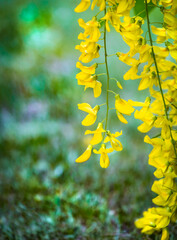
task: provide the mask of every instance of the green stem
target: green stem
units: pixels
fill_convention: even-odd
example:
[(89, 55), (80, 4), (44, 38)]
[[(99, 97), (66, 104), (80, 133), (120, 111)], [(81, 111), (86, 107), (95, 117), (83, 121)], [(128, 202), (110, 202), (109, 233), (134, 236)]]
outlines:
[[(149, 35), (150, 43), (152, 50), (152, 56), (154, 61), (155, 67), (157, 74), (158, 82), (160, 90), (160, 92), (161, 94), (164, 107), (166, 119), (169, 120), (167, 107), (166, 105), (164, 96), (162, 88), (161, 83), (158, 67), (156, 58), (153, 46), (152, 36), (150, 27), (150, 23), (149, 16), (147, 0), (145, 0), (145, 5), (147, 20), (147, 24)], [(170, 135), (172, 142), (174, 150), (174, 152), (177, 160), (177, 152), (175, 146), (175, 142), (172, 135), (172, 131), (170, 126), (169, 125)]]
[(100, 104), (99, 107), (106, 105), (106, 103), (102, 103), (104, 104)]
[(113, 95), (117, 95), (117, 93), (115, 93), (115, 92), (111, 90), (106, 90), (109, 92), (115, 94)]
[[(109, 105), (109, 91), (108, 93), (109, 87), (109, 78), (110, 80), (109, 73), (108, 65), (107, 56), (108, 56), (107, 53), (107, 49), (106, 36), (107, 38), (106, 29), (106, 23), (104, 26), (104, 42), (105, 62), (106, 70), (107, 80), (107, 84), (106, 99), (106, 107), (107, 105), (106, 115), (105, 130), (107, 130), (108, 121)], [(104, 13), (106, 16), (106, 9), (105, 7)], [(103, 140), (105, 136), (105, 132), (103, 138)]]
[(116, 56), (118, 54), (109, 54), (111, 55), (107, 55), (107, 57)]
[(97, 74), (96, 76), (108, 75), (105, 73), (99, 73), (101, 74)]

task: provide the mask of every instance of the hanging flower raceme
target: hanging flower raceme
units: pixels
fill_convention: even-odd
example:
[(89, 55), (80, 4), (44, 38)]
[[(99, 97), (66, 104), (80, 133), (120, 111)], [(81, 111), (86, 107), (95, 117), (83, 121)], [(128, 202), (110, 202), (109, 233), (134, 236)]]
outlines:
[[(144, 33), (143, 29), (144, 19), (140, 17), (141, 13), (134, 17), (130, 17), (130, 12), (135, 6), (135, 0), (92, 0), (82, 0), (75, 9), (76, 12), (82, 12), (87, 10), (91, 5), (91, 11), (97, 7), (99, 12), (90, 21), (86, 22), (82, 19), (78, 20), (79, 26), (85, 30), (79, 34), (78, 38), (82, 42), (75, 48), (81, 52), (81, 54), (76, 66), (80, 71), (76, 76), (79, 85), (85, 86), (84, 91), (88, 88), (92, 88), (94, 97), (98, 98), (105, 89), (103, 87), (106, 85), (106, 103), (97, 105), (93, 108), (87, 103), (78, 104), (78, 108), (88, 114), (81, 123), (87, 127), (93, 125), (99, 119), (97, 126), (93, 126), (92, 130), (87, 129), (84, 135), (91, 135), (89, 145), (83, 154), (75, 160), (78, 162), (83, 162), (88, 160), (91, 156), (92, 152), (100, 155), (100, 164), (102, 168), (107, 168), (110, 162), (108, 154), (114, 151), (122, 151), (123, 147), (121, 143), (117, 138), (121, 136), (122, 131), (113, 133), (108, 129), (108, 119), (110, 107), (110, 100), (109, 93), (115, 93), (113, 108), (120, 122), (127, 124), (128, 122), (126, 118), (134, 112), (134, 117), (142, 122), (138, 129), (141, 133), (147, 133), (154, 127), (159, 135), (150, 138), (147, 134), (144, 139), (145, 142), (152, 145), (153, 149), (149, 155), (149, 164), (156, 168), (154, 175), (159, 180), (155, 180), (152, 186), (152, 191), (158, 195), (151, 201), (158, 206), (151, 208), (144, 212), (143, 217), (137, 220), (135, 224), (138, 228), (142, 229), (142, 233), (151, 234), (155, 232), (162, 232), (162, 236), (161, 240), (169, 240), (168, 224), (177, 220), (177, 186), (176, 182), (177, 174), (177, 133), (176, 129), (177, 123), (177, 18), (177, 1), (171, 0), (145, 0), (145, 8), (147, 19), (148, 32)], [(149, 90), (150, 97), (147, 97), (144, 102), (123, 99), (118, 92), (113, 92), (110, 88), (110, 80), (115, 79), (119, 89), (123, 89), (121, 83), (114, 78), (110, 78), (110, 72), (108, 63), (107, 42), (107, 32), (111, 32), (112, 26), (127, 45), (129, 50), (126, 53), (118, 52), (116, 54), (120, 61), (129, 66), (129, 70), (123, 76), (124, 80), (135, 80), (139, 81), (138, 91)], [(162, 12), (164, 21), (160, 26), (150, 24), (148, 5), (150, 2)], [(87, 65), (82, 65), (89, 63), (93, 60), (99, 58), (102, 48), (105, 61), (106, 71), (106, 84), (99, 80), (99, 74), (95, 73), (99, 68), (99, 64), (95, 63)], [(99, 108), (106, 106), (106, 118), (100, 120), (98, 114)], [(152, 33), (156, 36), (156, 44), (154, 44)], [(99, 41), (103, 41), (100, 46)]]
[[(102, 83), (98, 79), (100, 74), (96, 74), (96, 71), (99, 65), (96, 63), (91, 64), (93, 65), (88, 66), (81, 63), (82, 62), (86, 64), (99, 57), (99, 52), (101, 48), (100, 44), (98, 42), (101, 36), (101, 27), (104, 35), (102, 40), (104, 41), (103, 47), (104, 51), (105, 58), (107, 85), (106, 93), (107, 97), (106, 108), (107, 106), (105, 122), (105, 126), (103, 127), (104, 120), (98, 123), (96, 130), (86, 130), (84, 135), (93, 135), (90, 141), (90, 145), (86, 150), (80, 157), (76, 159), (76, 162), (80, 162), (88, 160), (91, 154), (91, 148), (96, 145), (102, 143), (101, 148), (98, 150), (94, 149), (93, 153), (97, 154), (101, 154), (100, 160), (100, 164), (103, 169), (109, 166), (109, 162), (108, 153), (114, 151), (121, 151), (123, 147), (120, 141), (116, 138), (122, 134), (122, 133), (117, 132), (114, 134), (107, 128), (109, 111), (109, 99), (108, 92), (110, 91), (109, 86), (109, 70), (107, 58), (106, 35), (106, 28), (109, 32), (109, 26), (108, 22), (110, 21), (119, 32), (120, 28), (120, 17), (126, 14), (127, 18), (132, 7), (136, 4), (134, 0), (130, 1), (124, 0), (119, 1), (115, 0), (111, 1), (99, 0), (93, 0), (91, 5), (91, 1), (85, 1), (83, 0), (75, 9), (76, 12), (82, 12), (86, 10), (91, 6), (91, 10), (95, 9), (96, 5), (102, 13), (103, 10), (103, 16), (98, 19), (98, 13), (96, 18), (95, 15), (90, 21), (86, 22), (80, 18), (78, 21), (80, 27), (85, 30), (79, 34), (78, 39), (81, 40), (81, 44), (74, 47), (82, 53), (79, 58), (79, 62), (77, 62), (76, 67), (80, 69), (80, 71), (76, 76), (79, 85), (85, 86), (84, 91), (88, 88), (93, 88), (94, 97), (97, 98), (101, 95), (102, 91)], [(98, 113), (100, 106), (104, 106), (106, 104), (97, 105), (93, 108), (87, 103), (78, 104), (78, 109), (83, 111), (87, 113), (87, 115), (82, 122), (82, 125), (87, 127), (93, 125), (96, 121), (98, 117)], [(122, 114), (121, 105), (126, 103), (126, 113), (124, 114), (130, 115), (130, 112), (134, 111), (133, 107), (124, 100), (122, 98), (122, 103), (118, 104), (119, 113), (117, 109), (117, 114), (122, 115), (120, 119), (124, 118)], [(117, 86), (121, 89), (123, 89), (121, 83), (116, 80)], [(105, 144), (110, 144), (112, 148), (107, 148)], [(109, 3), (107, 8), (106, 3)], [(118, 101), (116, 100), (116, 106)]]
[[(175, 117), (177, 110), (174, 103), (177, 101), (177, 95), (174, 87), (176, 80), (175, 72), (174, 71), (176, 67), (175, 64), (166, 59), (170, 53), (175, 59), (175, 51), (172, 53), (173, 45), (167, 42), (165, 47), (153, 46), (153, 44), (150, 29), (149, 32), (151, 47), (150, 51), (151, 55), (147, 59), (147, 64), (144, 68), (144, 70), (141, 74), (142, 79), (139, 85), (139, 90), (149, 88), (151, 96), (152, 102), (145, 106), (143, 106), (141, 110), (135, 112), (135, 117), (145, 122), (137, 128), (142, 132), (148, 132), (153, 127), (160, 129), (159, 137), (151, 138), (147, 135), (143, 141), (152, 145), (153, 149), (149, 155), (149, 164), (156, 168), (154, 174), (159, 180), (154, 182), (152, 189), (158, 196), (153, 199), (153, 203), (161, 208), (151, 208), (143, 214), (143, 218), (136, 220), (135, 225), (139, 228), (141, 228), (143, 233), (152, 234), (153, 232), (162, 230), (162, 240), (166, 240), (169, 239), (169, 234), (167, 228), (170, 222), (176, 221), (177, 216), (176, 212), (177, 200), (177, 186), (175, 181), (177, 170), (176, 164), (177, 158), (176, 131), (172, 129), (176, 123)], [(164, 28), (158, 28), (154, 26), (151, 26), (153, 32), (157, 37), (157, 43), (166, 41), (169, 39), (174, 39), (174, 44), (176, 40), (176, 36), (173, 36), (172, 31), (174, 34), (177, 28), (173, 25), (176, 21), (176, 17), (174, 15), (174, 9), (177, 9), (175, 6), (172, 11), (172, 3), (175, 1), (169, 1), (165, 0), (163, 1), (153, 1), (154, 4), (158, 4), (163, 6), (164, 20), (165, 23)], [(149, 23), (149, 16), (147, 11), (148, 25)], [(159, 87), (159, 90), (154, 90), (154, 87)], [(146, 7), (147, 5), (147, 1), (145, 1)]]

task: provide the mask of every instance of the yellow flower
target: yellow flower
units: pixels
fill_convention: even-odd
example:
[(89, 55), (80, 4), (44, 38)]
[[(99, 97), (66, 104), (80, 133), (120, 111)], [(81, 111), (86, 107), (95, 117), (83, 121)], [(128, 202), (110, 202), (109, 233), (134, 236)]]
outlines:
[(169, 240), (169, 232), (167, 228), (163, 228), (162, 233), (162, 235), (161, 240)]
[(177, 22), (176, 16), (171, 13), (166, 11), (165, 13), (164, 11), (164, 22), (167, 24), (168, 28), (172, 28), (172, 30), (175, 26), (176, 28)]
[(124, 117), (122, 114), (117, 111), (116, 112), (117, 116), (120, 121), (125, 124), (129, 123), (128, 122)]
[(88, 88), (93, 88), (94, 96), (96, 98), (100, 96), (102, 91), (102, 83), (98, 81), (93, 81), (91, 82), (87, 82), (87, 84), (85, 84), (85, 90)]
[(169, 49), (167, 48), (160, 47), (156, 46), (153, 47), (154, 51), (154, 52), (156, 56), (157, 58), (157, 56), (161, 58), (165, 58), (168, 57), (169, 53)]
[(87, 63), (91, 61), (95, 58), (98, 58), (99, 56), (100, 45), (95, 42), (84, 41), (86, 42), (81, 42), (81, 44), (80, 45), (76, 45), (75, 49), (79, 50), (82, 53), (80, 57), (79, 56), (79, 60), (83, 62), (83, 63)]
[[(78, 21), (80, 27), (84, 28), (84, 33), (80, 33), (78, 37), (78, 39), (82, 40), (86, 40), (90, 42), (97, 42), (99, 39), (101, 35), (100, 31), (99, 30), (100, 25), (98, 21), (97, 21), (95, 17), (93, 17), (92, 20), (91, 20), (86, 23), (85, 23), (83, 19), (80, 18)], [(89, 35), (89, 39), (88, 37)]]
[(128, 79), (134, 80), (139, 78), (141, 77), (137, 75), (138, 71), (138, 65), (136, 65), (132, 67), (124, 74), (123, 78), (124, 76), (124, 80), (130, 80)]
[(125, 16), (129, 14), (130, 10), (133, 8), (135, 4), (135, 0), (121, 0), (117, 8), (117, 13), (121, 15), (121, 16)]
[[(94, 96), (96, 98), (100, 96), (102, 91), (102, 83), (98, 81), (97, 80), (97, 76), (95, 75), (91, 76), (93, 75), (83, 72), (81, 72), (76, 75), (76, 79), (78, 80), (78, 85), (84, 85), (85, 87), (85, 91), (88, 88), (93, 88)], [(85, 69), (89, 71), (89, 67), (88, 69)]]
[(87, 130), (85, 133), (85, 135), (90, 134), (94, 134), (90, 142), (90, 144), (95, 145), (101, 142), (103, 138), (102, 135), (103, 131), (104, 133), (105, 131), (103, 128), (103, 124), (101, 123), (99, 123), (97, 129), (94, 131)]
[(168, 210), (169, 209), (163, 208), (157, 207), (159, 208), (151, 208), (144, 212), (143, 215), (144, 215), (143, 218), (139, 219), (135, 221), (135, 224), (137, 228), (142, 228), (142, 233), (151, 234), (155, 231), (158, 231), (166, 227), (167, 227), (170, 222), (170, 218), (172, 214), (173, 213)]
[(174, 206), (176, 201), (177, 195), (176, 190), (177, 192), (177, 187), (175, 183), (173, 178), (169, 177), (166, 177), (160, 180), (154, 182), (151, 189), (154, 192), (158, 194), (159, 195), (152, 200), (156, 205), (163, 206)]
[(92, 75), (90, 74), (95, 74), (95, 71), (98, 65), (97, 63), (96, 63), (89, 67), (85, 66), (84, 66), (79, 62), (77, 62), (76, 67), (79, 68), (82, 72)]
[(91, 2), (89, 1), (91, 0), (81, 0), (80, 4), (74, 9), (76, 13), (77, 12), (81, 12), (86, 11), (89, 7)]
[(147, 104), (143, 102), (134, 101), (130, 99), (129, 101), (128, 99), (128, 103), (132, 106), (137, 106), (137, 107), (141, 106), (145, 106)]
[(119, 58), (119, 60), (127, 64), (127, 65), (134, 66), (138, 66), (139, 62), (140, 61), (136, 59), (129, 56), (129, 53), (123, 54), (125, 53), (121, 53), (121, 55), (118, 51), (117, 55)]
[(115, 97), (115, 107), (118, 112), (123, 114), (130, 115), (131, 115), (131, 114), (134, 110), (134, 108), (125, 100), (120, 98), (119, 94), (118, 93)]
[(170, 54), (177, 62), (177, 46), (175, 45), (172, 45), (168, 46), (169, 52), (170, 50)]
[(99, 8), (100, 6), (100, 11), (103, 11), (105, 9), (106, 5), (106, 1), (104, 0), (93, 0), (91, 7), (92, 11), (94, 8), (96, 4)]
[(84, 111), (88, 113), (88, 114), (82, 122), (82, 125), (86, 126), (90, 126), (90, 125), (94, 124), (97, 118), (97, 113), (100, 108), (97, 104), (93, 109), (88, 103), (80, 103), (82, 104), (78, 104), (78, 109)]
[(157, 41), (160, 42), (165, 42), (163, 41), (167, 40), (167, 38), (166, 29), (164, 28), (158, 28), (154, 26), (151, 26), (152, 31), (156, 36), (157, 34)]
[(120, 19), (117, 13), (113, 11), (108, 11), (104, 17), (100, 19), (107, 21), (106, 22), (106, 29), (109, 33), (110, 31), (109, 22), (108, 24), (109, 20), (111, 24), (115, 29), (115, 30), (119, 32), (120, 28)]
[(122, 135), (122, 130), (119, 134), (119, 132), (114, 133), (116, 134), (111, 134), (110, 131), (107, 131), (107, 136), (104, 141), (104, 143), (110, 142), (113, 149), (117, 151), (122, 151), (123, 147), (120, 141), (115, 138), (119, 136)]
[(141, 28), (141, 23), (143, 23), (143, 19), (139, 17), (134, 18), (132, 23), (132, 19), (130, 17), (126, 16), (125, 18), (124, 16), (124, 21), (125, 22), (121, 23), (120, 33), (122, 36), (124, 41), (132, 48), (134, 48), (139, 40), (140, 39), (142, 39), (141, 35), (143, 32), (143, 30)]
[(140, 91), (141, 90), (145, 90), (143, 89), (149, 88), (151, 89), (154, 85), (157, 86), (158, 86), (158, 81), (155, 67), (154, 66), (149, 69), (150, 68), (146, 65), (144, 68), (144, 69), (140, 76), (142, 77), (142, 78), (139, 84), (138, 90)]
[(155, 120), (156, 122), (157, 117), (153, 115), (149, 106), (150, 106), (150, 100), (147, 96), (147, 100), (146, 98), (144, 105), (140, 111), (136, 110), (134, 114), (135, 119), (139, 119), (143, 121), (144, 123), (141, 124), (138, 128), (139, 131), (145, 133), (151, 130), (151, 129), (154, 125)]
[(76, 163), (81, 163), (86, 161), (90, 158), (92, 150), (92, 145), (89, 145), (84, 153), (74, 161), (78, 162)]
[(113, 149), (112, 148), (106, 149), (105, 143), (104, 145), (103, 143), (101, 147), (98, 151), (95, 149), (92, 151), (96, 154), (101, 154), (100, 159), (100, 166), (103, 168), (107, 168), (109, 165), (109, 160), (108, 153), (114, 152), (113, 151)]

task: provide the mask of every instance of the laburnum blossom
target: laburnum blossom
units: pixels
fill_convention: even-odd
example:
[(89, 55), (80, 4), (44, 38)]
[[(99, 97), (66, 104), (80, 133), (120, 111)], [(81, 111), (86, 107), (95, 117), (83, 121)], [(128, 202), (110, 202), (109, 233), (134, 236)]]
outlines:
[(91, 1), (89, 0), (81, 0), (80, 4), (74, 9), (76, 13), (77, 12), (82, 12), (86, 11), (89, 7), (91, 3)]
[(111, 24), (112, 25), (118, 33), (120, 30), (120, 25), (121, 21), (120, 23), (120, 18), (115, 11), (110, 10), (108, 11), (107, 11), (106, 15), (101, 19), (104, 20), (105, 20), (106, 24), (106, 29), (109, 33), (110, 31), (109, 20)]
[(85, 87), (85, 91), (88, 88), (93, 88), (94, 96), (95, 97), (99, 97), (101, 95), (102, 89), (102, 83), (98, 81), (97, 80), (97, 75), (93, 75), (95, 72), (97, 65), (98, 64), (94, 64), (91, 66), (90, 67), (84, 66), (79, 62), (77, 62), (76, 67), (79, 68), (80, 68), (81, 72), (76, 75), (76, 79), (78, 80), (78, 85), (84, 85)]
[[(98, 12), (97, 15), (86, 22), (80, 18), (78, 23), (85, 30), (77, 36), (81, 43), (75, 47), (81, 52), (79, 60), (84, 63), (89, 63), (94, 59), (99, 57), (99, 51), (104, 47), (107, 80), (106, 91), (107, 97), (105, 126), (100, 121), (94, 130), (86, 130), (84, 135), (91, 134), (92, 136), (88, 148), (75, 162), (82, 162), (87, 161), (91, 155), (93, 145), (102, 144), (99, 150), (94, 149), (93, 152), (100, 155), (100, 164), (103, 169), (109, 167), (109, 160), (108, 153), (115, 151), (120, 151), (124, 148), (121, 143), (117, 138), (123, 133), (119, 132), (112, 133), (107, 129), (109, 108), (111, 104), (108, 93), (113, 92), (110, 88), (109, 65), (107, 61), (107, 56), (112, 56), (107, 53), (106, 41), (106, 31), (111, 31), (111, 26), (119, 33), (129, 49), (126, 53), (120, 53), (121, 49), (118, 49), (117, 56), (122, 62), (130, 67), (123, 77), (124, 80), (133, 80), (140, 79), (138, 90), (148, 89), (150, 96), (143, 102), (122, 99), (119, 94), (115, 94), (115, 106), (117, 117), (122, 123), (127, 124), (126, 115), (131, 115), (135, 110), (134, 117), (142, 121), (142, 124), (137, 129), (144, 134), (154, 128), (151, 132), (157, 131), (157, 136), (151, 137), (145, 135), (144, 142), (151, 144), (153, 148), (149, 155), (148, 164), (156, 168), (154, 175), (158, 180), (154, 182), (151, 189), (156, 195), (152, 201), (159, 207), (151, 208), (144, 212), (143, 218), (137, 220), (135, 224), (138, 228), (142, 229), (142, 233), (149, 234), (156, 232), (162, 232), (161, 240), (169, 240), (169, 233), (167, 227), (170, 222), (176, 221), (177, 217), (176, 211), (177, 193), (177, 186), (176, 182), (177, 174), (177, 166), (176, 162), (177, 156), (177, 133), (176, 129), (177, 123), (177, 64), (174, 62), (177, 61), (177, 1), (171, 0), (144, 0), (148, 27), (148, 31), (142, 37), (144, 20), (140, 15), (141, 13), (134, 17), (130, 17), (130, 12), (135, 5), (136, 0), (111, 0), (107, 1), (103, 0), (81, 0), (80, 4), (76, 7), (75, 12), (83, 12), (91, 6), (91, 10), (97, 8), (103, 13)], [(76, 76), (78, 85), (82, 85), (86, 88), (93, 88), (94, 97), (100, 97), (102, 90), (102, 82), (98, 82), (98, 76), (95, 69), (100, 65), (94, 64), (89, 66), (85, 66), (78, 62), (76, 67), (81, 70)], [(105, 103), (96, 106), (93, 108), (87, 103), (78, 104), (79, 109), (88, 113), (88, 114), (82, 122), (83, 126), (89, 126), (95, 123), (99, 108)], [(148, 3), (154, 4), (161, 12), (163, 19), (162, 26), (157, 21), (153, 27), (148, 12)], [(121, 84), (115, 78), (117, 85), (122, 90)], [(154, 37), (152, 33), (157, 36), (155, 45)], [(110, 144), (112, 148), (106, 148)], [(138, 110), (134, 109), (138, 106)]]
[(99, 39), (101, 35), (99, 28), (100, 26), (99, 22), (97, 21), (95, 17), (94, 16), (90, 22), (89, 20), (86, 24), (84, 20), (80, 18), (78, 21), (80, 27), (81, 27), (85, 30), (84, 33), (80, 33), (78, 36), (78, 39), (83, 40), (89, 40), (91, 42), (97, 42)]
[(156, 73), (155, 68), (154, 66), (150, 68), (146, 65), (144, 68), (144, 69), (140, 76), (141, 78), (141, 80), (138, 87), (139, 92), (141, 90), (148, 89), (146, 88), (153, 89), (151, 88), (155, 85), (156, 87), (158, 84), (157, 74)]
[(92, 147), (93, 149), (92, 145), (89, 145), (83, 154), (75, 160), (77, 163), (81, 163), (86, 161), (90, 158), (92, 151)]
[(123, 40), (131, 47), (129, 48), (134, 48), (137, 43), (138, 40), (142, 38), (141, 35), (143, 32), (142, 27), (141, 29), (142, 22), (143, 24), (143, 19), (141, 17), (137, 17), (133, 19), (132, 20), (129, 16), (125, 16), (127, 17), (124, 17), (124, 21), (125, 22), (121, 23), (120, 33), (123, 38)]
[(166, 207), (164, 206), (174, 207), (177, 199), (177, 187), (175, 182), (174, 179), (169, 176), (168, 176), (164, 178), (154, 182), (152, 186), (151, 190), (157, 194), (159, 195), (152, 200), (156, 205), (162, 206)]
[(150, 99), (148, 96), (145, 101), (145, 103), (143, 107), (142, 107), (140, 111), (136, 110), (134, 114), (135, 119), (139, 119), (143, 121), (143, 122), (138, 128), (139, 131), (145, 133), (151, 130), (151, 129), (154, 125), (155, 120), (156, 122), (157, 117), (153, 115), (153, 114), (150, 107)]
[(130, 10), (135, 6), (135, 0), (121, 0), (119, 3), (118, 7), (117, 5), (117, 10), (116, 10), (118, 14), (122, 15), (120, 16), (125, 16), (129, 15)]
[(80, 33), (78, 37), (80, 39), (85, 41), (83, 41), (79, 44), (81, 45), (76, 45), (75, 49), (79, 50), (81, 53), (81, 57), (80, 55), (79, 60), (83, 62), (83, 63), (87, 63), (91, 61), (95, 58), (98, 58), (99, 56), (100, 45), (97, 43), (101, 35), (100, 31), (99, 30), (100, 25), (98, 21), (97, 21), (95, 17), (93, 17), (92, 20), (85, 23), (83, 19), (79, 19), (78, 21), (80, 26), (85, 29), (84, 33)]
[(110, 162), (109, 160), (108, 153), (109, 153), (113, 152), (113, 148), (106, 149), (106, 145), (104, 144), (102, 144), (100, 149), (98, 151), (95, 149), (92, 151), (96, 154), (100, 154), (101, 155), (100, 158), (100, 165), (102, 168), (106, 168), (108, 167)]
[[(165, 229), (169, 224), (172, 213), (170, 210), (171, 209), (157, 207), (159, 208), (151, 208), (149, 209), (143, 213), (143, 218), (139, 219), (135, 221), (135, 224), (137, 228), (142, 228), (141, 232), (144, 233), (148, 234), (152, 234), (154, 231), (158, 231), (162, 229)], [(167, 240), (169, 238), (164, 238), (164, 236), (163, 235), (167, 235), (166, 232), (162, 232), (162, 237), (161, 239), (165, 239)]]
[(105, 9), (106, 5), (106, 1), (104, 0), (93, 0), (91, 7), (92, 11), (95, 7), (96, 4), (99, 8), (100, 6), (100, 11), (103, 11)]
[(123, 114), (130, 115), (133, 111), (134, 113), (134, 108), (125, 100), (119, 97), (121, 96), (118, 94), (115, 96), (115, 107), (117, 111)]
[(79, 56), (79, 60), (83, 62), (83, 63), (87, 63), (91, 61), (95, 58), (98, 58), (99, 56), (100, 45), (95, 42), (89, 42), (88, 40), (84, 42), (80, 42), (82, 43), (80, 45), (76, 45), (75, 49), (79, 50), (82, 53), (80, 57)]
[(98, 112), (100, 108), (97, 104), (93, 109), (88, 103), (80, 103), (82, 104), (78, 104), (78, 109), (84, 111), (88, 113), (88, 114), (82, 122), (82, 125), (86, 126), (90, 126), (90, 125), (94, 124), (97, 118), (97, 112)]
[(167, 176), (169, 176), (173, 178), (177, 177), (176, 173), (176, 165), (172, 164), (174, 163), (174, 152), (172, 143), (170, 139), (154, 138), (151, 139), (147, 134), (144, 139), (145, 142), (152, 145), (153, 147), (153, 149), (149, 155), (149, 165), (150, 165), (154, 166), (157, 170), (154, 173), (154, 174), (157, 178), (161, 178)]
[(121, 132), (117, 132), (114, 134), (113, 134), (109, 131), (107, 131), (107, 136), (104, 141), (104, 143), (110, 142), (113, 149), (117, 151), (122, 151), (123, 147), (120, 141), (117, 139), (116, 138), (122, 135), (122, 130)]
[(101, 142), (103, 139), (102, 133), (106, 131), (103, 129), (103, 124), (101, 123), (99, 123), (97, 129), (94, 131), (86, 130), (85, 135), (92, 134), (93, 134), (93, 136), (90, 142), (90, 144), (95, 145)]
[[(141, 102), (131, 100), (130, 98), (127, 102), (129, 102), (127, 103), (133, 107), (137, 106), (135, 107), (139, 106), (137, 107), (143, 106), (146, 104)], [(122, 123), (126, 124), (129, 122), (124, 118), (123, 114), (119, 113), (121, 112), (116, 111), (117, 116)]]
[(126, 100), (122, 99), (121, 99), (119, 94), (118, 93), (115, 97), (115, 105), (117, 117), (118, 117), (120, 121), (126, 124), (128, 123), (126, 119), (124, 118), (123, 114), (127, 115), (131, 115), (131, 114), (134, 110), (134, 109)]

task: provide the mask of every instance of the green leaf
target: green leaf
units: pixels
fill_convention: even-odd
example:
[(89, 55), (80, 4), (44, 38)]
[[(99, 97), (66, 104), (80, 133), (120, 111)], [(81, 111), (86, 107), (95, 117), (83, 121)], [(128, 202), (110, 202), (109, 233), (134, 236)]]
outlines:
[[(138, 15), (143, 18), (146, 16), (145, 5), (144, 1), (142, 0), (136, 0), (136, 3), (134, 8), (134, 12), (135, 16)], [(149, 13), (153, 10), (155, 6), (151, 5), (153, 4), (151, 2), (149, 7), (148, 5), (148, 9)]]

